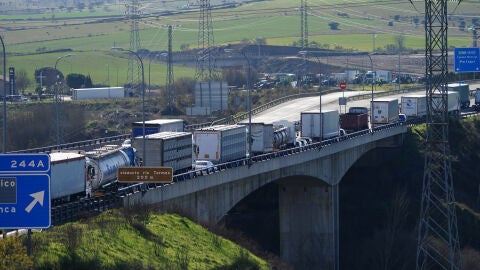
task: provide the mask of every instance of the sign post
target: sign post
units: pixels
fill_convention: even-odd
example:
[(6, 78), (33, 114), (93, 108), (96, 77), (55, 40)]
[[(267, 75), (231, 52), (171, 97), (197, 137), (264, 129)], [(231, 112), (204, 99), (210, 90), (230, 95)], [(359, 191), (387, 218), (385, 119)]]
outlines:
[(173, 180), (173, 167), (119, 167), (117, 172), (118, 180), (121, 183), (171, 183)]
[(5, 229), (17, 229), (21, 228), (30, 229), (40, 229), (49, 228), (51, 224), (50, 185), (50, 160), (48, 154), (2, 154), (0, 157), (0, 228)]
[(346, 114), (346, 110), (347, 100), (344, 95), (344, 90), (345, 90), (347, 85), (346, 82), (340, 82), (340, 84), (339, 85), (342, 90), (342, 96), (343, 97), (339, 98), (340, 111), (341, 113), (341, 105), (344, 105), (345, 112)]

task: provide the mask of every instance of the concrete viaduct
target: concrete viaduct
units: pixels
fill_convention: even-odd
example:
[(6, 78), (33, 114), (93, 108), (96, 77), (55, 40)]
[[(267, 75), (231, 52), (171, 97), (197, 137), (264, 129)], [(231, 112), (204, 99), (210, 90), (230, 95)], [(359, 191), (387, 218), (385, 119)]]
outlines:
[(181, 181), (177, 181), (145, 191), (129, 193), (123, 197), (123, 206), (148, 205), (157, 205), (167, 211), (180, 211), (202, 223), (218, 223), (226, 213), (246, 196), (267, 184), (275, 181), (279, 184), (280, 254), (281, 258), (298, 269), (338, 269), (338, 225), (338, 197), (338, 184), (349, 169), (362, 155), (375, 148), (400, 146), (408, 126), (401, 124), (396, 124), (388, 127), (350, 134), (341, 141), (333, 140), (315, 144), (295, 151), (285, 153), (279, 152), (255, 158), (250, 164), (231, 167), (220, 165), (218, 172)]

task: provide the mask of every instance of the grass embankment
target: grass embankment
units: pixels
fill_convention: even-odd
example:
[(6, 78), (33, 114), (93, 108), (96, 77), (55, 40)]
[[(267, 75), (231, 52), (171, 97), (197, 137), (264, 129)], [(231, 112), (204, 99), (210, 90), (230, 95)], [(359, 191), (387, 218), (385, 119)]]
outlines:
[(133, 211), (123, 210), (115, 210), (105, 212), (97, 216), (56, 227), (40, 233), (34, 233), (32, 237), (33, 247), (34, 269), (233, 269), (269, 269), (268, 263), (260, 259), (247, 250), (209, 231), (186, 218), (172, 214), (152, 214), (145, 210), (139, 210), (135, 215)]

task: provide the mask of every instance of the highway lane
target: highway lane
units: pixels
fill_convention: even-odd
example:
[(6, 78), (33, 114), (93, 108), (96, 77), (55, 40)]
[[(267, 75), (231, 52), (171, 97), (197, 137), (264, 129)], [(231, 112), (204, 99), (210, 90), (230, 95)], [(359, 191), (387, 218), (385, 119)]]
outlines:
[[(294, 122), (300, 120), (300, 113), (306, 111), (319, 110), (319, 103), (320, 99), (317, 95), (316, 97), (308, 97), (296, 99), (285, 103), (283, 103), (252, 116), (252, 123), (273, 123), (280, 120), (285, 120)], [(339, 98), (343, 96), (348, 97), (359, 95), (369, 94), (372, 92), (366, 91), (345, 91), (344, 93), (340, 92), (326, 94), (322, 95), (322, 111), (331, 110), (338, 110), (345, 113), (345, 107), (338, 105)], [(370, 107), (370, 98), (367, 99), (357, 100), (347, 102), (346, 111), (351, 107)], [(400, 101), (401, 100), (401, 96), (413, 94), (425, 94), (425, 89), (420, 91), (413, 91), (408, 93), (404, 93), (388, 96), (396, 98)], [(470, 84), (470, 91), (480, 87), (480, 83), (475, 84)], [(241, 121), (244, 123), (248, 123), (248, 119)], [(378, 97), (373, 99), (386, 98), (384, 97)], [(471, 104), (475, 101), (472, 99)]]

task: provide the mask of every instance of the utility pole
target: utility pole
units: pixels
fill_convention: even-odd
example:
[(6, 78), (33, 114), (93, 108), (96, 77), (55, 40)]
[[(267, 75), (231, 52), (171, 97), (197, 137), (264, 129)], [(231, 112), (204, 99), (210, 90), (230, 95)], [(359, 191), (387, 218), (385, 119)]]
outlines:
[(454, 196), (453, 181), (451, 166), (448, 130), (448, 89), (447, 85), (448, 65), (448, 55), (447, 32), (448, 28), (447, 3), (451, 0), (425, 0), (425, 28), (426, 46), (425, 50), (426, 66), (425, 72), (426, 76), (427, 115), (426, 126), (426, 142), (422, 197), (419, 223), (416, 270), (433, 269), (458, 270), (462, 268), (461, 254), (459, 242), (456, 213), (456, 204)]
[[(130, 43), (129, 50), (136, 52), (140, 49), (140, 42), (139, 29), (138, 24), (140, 16), (140, 7), (139, 0), (126, 0), (127, 2), (130, 1), (130, 3), (125, 3), (126, 9), (126, 16), (130, 23)], [(139, 65), (138, 61), (135, 61), (131, 56), (128, 60), (127, 83), (130, 83), (132, 89), (136, 83), (140, 80), (141, 73), (141, 68)]]
[(174, 88), (173, 90), (174, 84), (173, 64), (172, 55), (172, 27), (170, 24), (168, 27), (168, 43), (167, 64), (166, 85), (167, 94), (168, 98), (168, 109), (171, 115), (173, 113), (174, 93), (173, 94)]
[(301, 0), (301, 5), (300, 9), (301, 15), (301, 43), (300, 45), (302, 50), (307, 50), (308, 48), (308, 27), (307, 4), (307, 0)]

